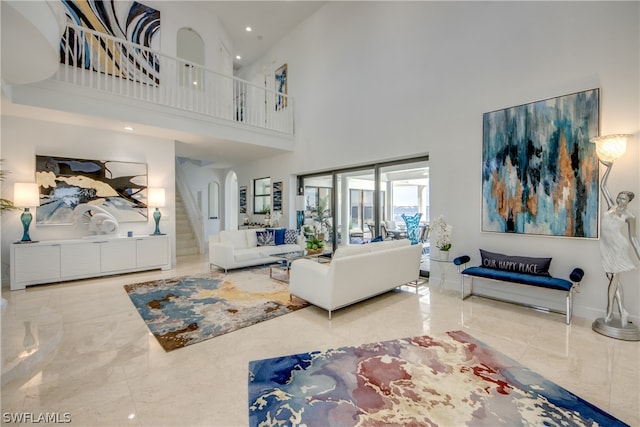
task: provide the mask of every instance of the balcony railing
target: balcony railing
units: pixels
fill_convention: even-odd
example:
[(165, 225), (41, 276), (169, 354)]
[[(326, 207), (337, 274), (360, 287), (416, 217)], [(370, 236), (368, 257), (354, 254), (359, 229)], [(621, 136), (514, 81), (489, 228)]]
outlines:
[(201, 114), (210, 117), (293, 135), (293, 100), (285, 94), (274, 91), (231, 76), (225, 75), (191, 62), (136, 44), (69, 23), (61, 40), (60, 60), (61, 66), (54, 79), (83, 87)]

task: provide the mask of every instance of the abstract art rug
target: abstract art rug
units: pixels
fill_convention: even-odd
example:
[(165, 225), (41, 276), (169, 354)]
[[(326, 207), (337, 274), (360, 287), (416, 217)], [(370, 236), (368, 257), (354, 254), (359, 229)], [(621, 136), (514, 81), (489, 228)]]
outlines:
[(609, 414), (461, 331), (455, 331), (438, 338), (423, 336), (286, 356), (249, 362), (249, 425), (326, 426), (405, 426), (409, 425), (446, 426), (513, 426), (518, 425), (609, 426), (626, 425)]
[(139, 283), (124, 286), (131, 300), (153, 334), (164, 349), (169, 351), (190, 345), (295, 311), (309, 304), (295, 297), (290, 300), (288, 284), (274, 280), (269, 278), (269, 268), (236, 270), (227, 274), (216, 272), (195, 276), (186, 276)]

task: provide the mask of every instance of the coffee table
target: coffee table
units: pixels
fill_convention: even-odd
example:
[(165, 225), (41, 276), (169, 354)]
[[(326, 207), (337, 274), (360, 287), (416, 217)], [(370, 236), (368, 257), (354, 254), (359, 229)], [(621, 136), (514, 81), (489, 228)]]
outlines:
[[(289, 283), (291, 265), (293, 261), (304, 258), (309, 259), (316, 259), (320, 262), (320, 258), (324, 255), (331, 254), (331, 251), (315, 252), (309, 252), (305, 250), (303, 251), (296, 251), (272, 255), (272, 257), (278, 258), (281, 260), (279, 263), (270, 265), (270, 278), (287, 283)], [(286, 273), (286, 279), (273, 276), (274, 270), (284, 273)]]

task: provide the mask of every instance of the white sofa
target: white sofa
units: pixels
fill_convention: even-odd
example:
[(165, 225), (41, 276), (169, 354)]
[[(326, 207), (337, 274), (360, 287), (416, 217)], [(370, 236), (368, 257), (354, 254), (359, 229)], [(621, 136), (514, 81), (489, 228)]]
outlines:
[(328, 311), (330, 320), (332, 311), (386, 292), (399, 286), (413, 281), (417, 281), (419, 277), (422, 245), (411, 245), (409, 240), (403, 239), (342, 247), (336, 250), (330, 263), (319, 263), (313, 260), (301, 259), (292, 262), (290, 278), (290, 293)]
[(267, 264), (279, 261), (278, 259), (273, 257), (272, 255), (283, 253), (303, 250), (305, 246), (305, 241), (304, 236), (297, 235), (297, 244), (284, 244), (272, 246), (258, 246), (257, 231), (264, 231), (264, 229), (245, 229), (241, 230), (225, 230), (216, 235), (209, 236), (209, 258), (210, 266), (215, 266), (225, 270), (258, 265)]

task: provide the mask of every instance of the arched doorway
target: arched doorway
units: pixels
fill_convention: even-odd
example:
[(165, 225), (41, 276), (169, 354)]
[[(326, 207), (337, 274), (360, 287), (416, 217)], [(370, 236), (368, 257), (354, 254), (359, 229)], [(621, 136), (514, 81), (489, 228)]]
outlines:
[[(179, 66), (178, 73), (179, 81), (181, 86), (188, 87), (197, 90), (201, 90), (204, 86), (204, 81), (203, 69), (205, 62), (205, 57), (204, 42), (201, 36), (191, 28), (185, 27), (178, 30), (177, 35), (177, 57), (185, 60), (185, 63)], [(201, 65), (201, 67), (194, 67), (193, 64)]]
[(237, 175), (234, 171), (229, 171), (226, 175), (224, 184), (225, 188), (224, 195), (224, 210), (225, 214), (224, 221), (224, 230), (238, 230), (238, 218), (239, 214), (238, 210), (239, 202), (239, 191)]

